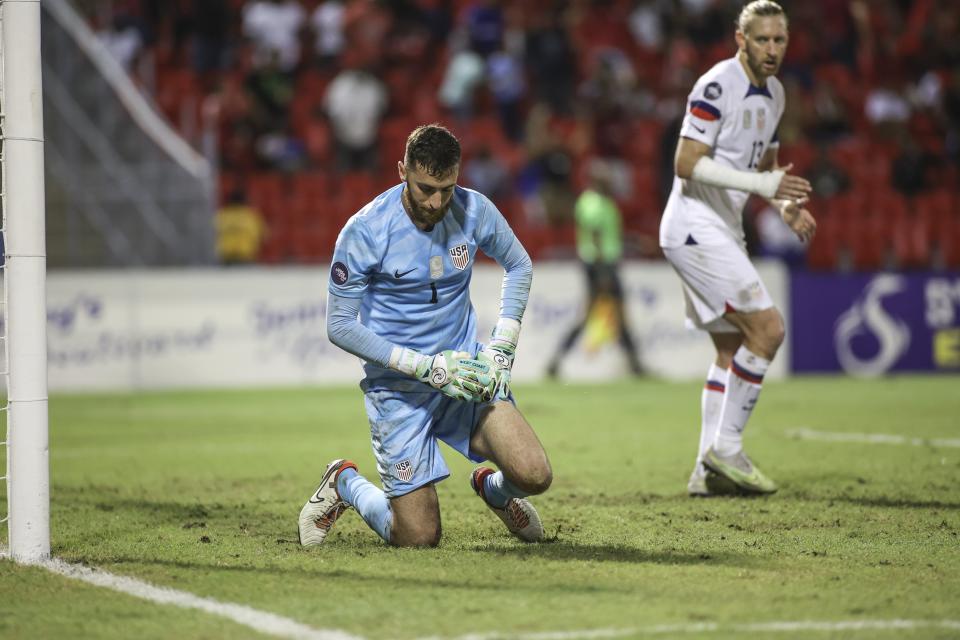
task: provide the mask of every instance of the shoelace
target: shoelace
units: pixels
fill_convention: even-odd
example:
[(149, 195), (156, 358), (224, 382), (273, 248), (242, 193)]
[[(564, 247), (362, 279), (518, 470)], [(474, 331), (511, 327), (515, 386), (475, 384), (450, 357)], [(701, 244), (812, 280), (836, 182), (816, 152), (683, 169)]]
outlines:
[(315, 519), (315, 525), (317, 529), (325, 530), (329, 530), (346, 508), (345, 503), (340, 503), (331, 510)]
[(530, 519), (528, 515), (523, 509), (519, 501), (515, 499), (511, 499), (505, 509), (506, 512), (517, 529), (525, 529), (530, 523)]

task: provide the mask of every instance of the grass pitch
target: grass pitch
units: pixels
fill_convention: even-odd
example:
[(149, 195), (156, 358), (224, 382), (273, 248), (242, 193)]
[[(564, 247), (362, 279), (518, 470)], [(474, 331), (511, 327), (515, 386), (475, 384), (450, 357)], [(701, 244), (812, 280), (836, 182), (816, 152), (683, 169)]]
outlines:
[[(693, 499), (684, 494), (699, 434), (699, 384), (640, 381), (598, 386), (547, 384), (517, 388), (518, 404), (543, 439), (556, 473), (551, 491), (535, 499), (551, 541), (531, 546), (512, 539), (469, 489), (469, 463), (445, 448), (453, 476), (439, 485), (444, 539), (436, 550), (398, 550), (383, 545), (354, 512), (346, 513), (323, 547), (305, 550), (297, 544), (296, 516), (330, 458), (350, 456), (370, 479), (376, 478), (360, 391), (354, 388), (53, 397), (50, 403), (53, 555), (123, 575), (284, 616), (317, 628), (338, 629), (370, 639), (456, 638), (468, 634), (510, 639), (538, 632), (565, 632), (549, 638), (681, 636), (730, 637), (960, 637), (960, 627), (941, 622), (960, 619), (960, 392), (958, 377), (899, 377), (875, 381), (809, 377), (768, 383), (746, 434), (747, 451), (782, 487), (773, 497)], [(0, 638), (261, 638), (251, 629), (208, 614), (158, 605), (5, 561), (0, 562)], [(861, 630), (831, 626), (785, 631), (764, 623), (890, 621), (928, 621), (930, 626)], [(906, 436), (891, 443), (802, 440), (791, 434), (803, 428), (820, 432)]]

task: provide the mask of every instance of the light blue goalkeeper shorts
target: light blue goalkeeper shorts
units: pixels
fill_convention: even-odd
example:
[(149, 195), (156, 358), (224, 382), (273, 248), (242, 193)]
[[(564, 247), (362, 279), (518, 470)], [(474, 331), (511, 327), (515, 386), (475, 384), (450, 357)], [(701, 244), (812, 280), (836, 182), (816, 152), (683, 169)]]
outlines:
[(408, 378), (407, 383), (391, 389), (373, 388), (360, 383), (365, 393), (365, 404), (370, 425), (372, 445), (384, 492), (389, 497), (402, 496), (428, 484), (448, 478), (450, 472), (442, 456), (438, 441), (442, 441), (475, 463), (485, 460), (470, 453), (470, 439), (481, 418), (492, 403), (477, 403), (458, 400), (449, 397), (423, 383)]

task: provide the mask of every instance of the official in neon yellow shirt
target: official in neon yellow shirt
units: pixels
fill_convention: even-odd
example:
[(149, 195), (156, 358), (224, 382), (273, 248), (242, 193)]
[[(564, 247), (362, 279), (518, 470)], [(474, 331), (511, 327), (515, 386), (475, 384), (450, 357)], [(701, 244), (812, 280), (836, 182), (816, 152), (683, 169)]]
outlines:
[(624, 294), (617, 268), (623, 253), (623, 236), (620, 209), (611, 195), (610, 184), (606, 174), (599, 170), (593, 170), (589, 187), (579, 196), (575, 205), (575, 219), (577, 227), (577, 249), (579, 257), (585, 267), (588, 287), (588, 300), (583, 318), (572, 328), (560, 345), (546, 370), (550, 377), (558, 376), (562, 359), (586, 329), (585, 345), (588, 350), (595, 350), (616, 336), (626, 356), (628, 366), (632, 374), (641, 375), (643, 371), (625, 315), (623, 300)]

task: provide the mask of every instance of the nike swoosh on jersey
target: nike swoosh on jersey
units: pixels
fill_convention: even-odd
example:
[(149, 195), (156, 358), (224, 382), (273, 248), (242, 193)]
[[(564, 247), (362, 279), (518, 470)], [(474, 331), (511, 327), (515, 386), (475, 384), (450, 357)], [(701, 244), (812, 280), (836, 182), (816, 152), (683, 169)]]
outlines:
[(411, 269), (403, 272), (398, 272), (400, 271), (395, 269), (394, 276), (397, 280), (417, 269), (415, 267)]
[(705, 129), (698, 126), (692, 123), (690, 123), (692, 127), (701, 133), (704, 134), (706, 133)]

